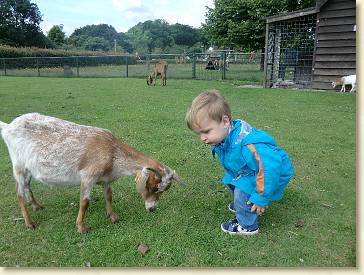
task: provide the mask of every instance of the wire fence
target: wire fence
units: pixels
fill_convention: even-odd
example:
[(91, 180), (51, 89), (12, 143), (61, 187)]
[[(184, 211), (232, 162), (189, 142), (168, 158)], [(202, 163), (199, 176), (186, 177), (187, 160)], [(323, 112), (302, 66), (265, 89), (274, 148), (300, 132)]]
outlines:
[(160, 60), (165, 60), (168, 64), (168, 68), (167, 75), (169, 79), (193, 79), (216, 80), (237, 80), (260, 85), (263, 83), (263, 78), (264, 74), (263, 70), (264, 58), (262, 54), (253, 52), (249, 53), (241, 53), (221, 52), (215, 51), (215, 52), (199, 54), (158, 54), (136, 55), (89, 56), (55, 57), (33, 57), (11, 58), (0, 58), (0, 75), (5, 76), (24, 76), (47, 77), (119, 77), (146, 78), (156, 63)]
[(312, 70), (316, 32), (317, 14), (311, 14), (309, 15), (271, 22), (268, 25), (267, 46), (267, 74), (265, 87), (286, 87), (288, 86), (300, 88), (312, 88)]

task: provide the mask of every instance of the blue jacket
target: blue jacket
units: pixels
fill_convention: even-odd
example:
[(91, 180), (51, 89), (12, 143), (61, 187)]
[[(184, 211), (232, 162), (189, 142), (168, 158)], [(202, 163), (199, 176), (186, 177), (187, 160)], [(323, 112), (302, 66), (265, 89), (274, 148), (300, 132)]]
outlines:
[(254, 128), (244, 121), (240, 120), (234, 120), (229, 134), (223, 142), (212, 147), (212, 155), (217, 155), (226, 172), (223, 178), (223, 183), (233, 185), (244, 192), (250, 195), (250, 201), (259, 206), (267, 206), (273, 200), (278, 200), (282, 198), (286, 186), (293, 175), (293, 168), (287, 154), (283, 149), (279, 148), (273, 138), (265, 132)]

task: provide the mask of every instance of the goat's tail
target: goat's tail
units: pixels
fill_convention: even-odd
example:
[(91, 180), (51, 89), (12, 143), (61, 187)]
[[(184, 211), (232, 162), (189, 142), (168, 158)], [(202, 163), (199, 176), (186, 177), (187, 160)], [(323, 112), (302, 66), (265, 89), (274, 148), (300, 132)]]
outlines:
[(8, 124), (1, 121), (0, 122), (0, 129), (2, 129), (6, 126), (8, 125)]

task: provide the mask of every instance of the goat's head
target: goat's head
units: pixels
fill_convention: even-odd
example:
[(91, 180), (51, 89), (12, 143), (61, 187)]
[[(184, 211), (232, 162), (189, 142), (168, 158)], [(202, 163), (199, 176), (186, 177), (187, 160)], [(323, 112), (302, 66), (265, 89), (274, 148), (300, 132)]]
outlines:
[(337, 85), (337, 83), (335, 82), (333, 82), (331, 83), (333, 88), (335, 88)]
[(143, 168), (136, 176), (135, 180), (136, 184), (136, 188), (143, 198), (145, 203), (145, 207), (147, 210), (152, 212), (156, 209), (161, 193), (169, 189), (173, 180), (175, 180), (183, 185), (184, 184), (176, 173), (168, 167), (164, 166), (156, 169), (152, 168)]

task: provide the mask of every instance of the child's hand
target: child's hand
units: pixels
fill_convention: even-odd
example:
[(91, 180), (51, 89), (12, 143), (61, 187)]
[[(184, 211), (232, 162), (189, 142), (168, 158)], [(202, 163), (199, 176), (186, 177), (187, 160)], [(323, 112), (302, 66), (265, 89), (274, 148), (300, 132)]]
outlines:
[[(251, 208), (251, 212), (255, 212), (259, 215), (262, 215), (264, 212), (267, 207), (268, 209), (268, 206), (264, 207), (254, 204), (253, 204)], [(248, 205), (252, 204), (252, 202), (248, 201), (247, 203)]]

